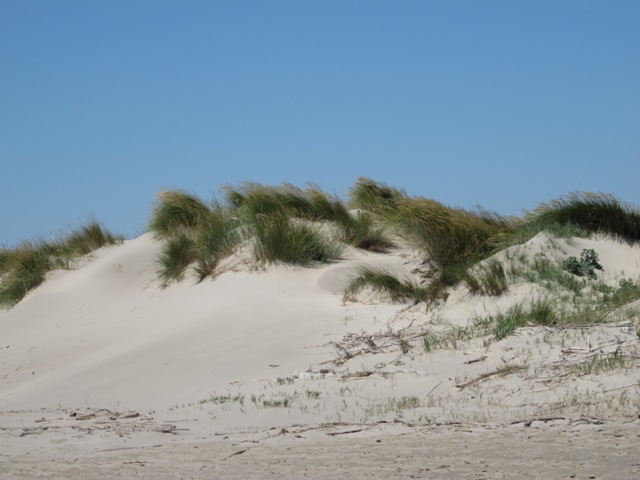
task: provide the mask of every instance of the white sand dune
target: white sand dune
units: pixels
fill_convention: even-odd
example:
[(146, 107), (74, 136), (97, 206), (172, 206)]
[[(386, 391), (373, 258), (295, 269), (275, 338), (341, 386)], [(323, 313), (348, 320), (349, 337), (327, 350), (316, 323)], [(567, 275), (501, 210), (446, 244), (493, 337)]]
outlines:
[[(420, 435), (437, 424), (508, 425), (513, 422), (539, 419), (539, 436), (558, 428), (566, 432), (605, 421), (628, 434), (640, 412), (638, 366), (638, 310), (626, 310), (606, 324), (562, 331), (530, 326), (500, 341), (488, 342), (486, 337), (449, 339), (460, 344), (424, 352), (422, 333), (448, 334), (453, 326), (467, 327), (479, 316), (494, 313), (543, 293), (537, 285), (521, 282), (499, 297), (473, 296), (463, 286), (452, 292), (447, 302), (436, 307), (389, 303), (365, 291), (356, 302), (343, 300), (342, 289), (361, 264), (375, 265), (409, 279), (419, 264), (416, 254), (406, 248), (386, 255), (351, 252), (345, 260), (315, 268), (287, 267), (250, 268), (240, 262), (216, 278), (197, 284), (191, 278), (162, 290), (155, 277), (155, 260), (161, 247), (149, 233), (122, 245), (98, 250), (76, 270), (52, 272), (48, 280), (11, 310), (0, 312), (0, 455), (0, 478), (29, 478), (43, 471), (49, 478), (101, 476), (97, 452), (117, 448), (143, 448), (168, 442), (183, 450), (165, 453), (176, 461), (199, 445), (225, 456), (244, 449), (217, 442), (224, 432), (239, 446), (250, 440), (262, 443), (249, 465), (268, 465), (279, 445), (268, 439), (280, 432), (286, 448), (297, 448), (296, 443), (316, 438), (323, 449), (345, 448), (337, 439), (352, 429), (355, 442), (369, 443), (371, 436)], [(547, 253), (555, 259), (578, 254), (587, 247), (597, 251), (604, 269), (599, 279), (613, 286), (622, 278), (640, 279), (640, 248), (605, 239), (553, 240), (542, 234), (523, 245), (509, 249), (511, 256)], [(627, 365), (611, 371), (578, 373), (577, 367), (592, 358), (611, 356), (618, 348), (627, 353)], [(124, 453), (108, 456), (114, 478), (142, 474)], [(627, 475), (636, 467), (625, 455), (638, 447), (638, 436), (626, 438), (614, 453), (622, 458), (619, 471)], [(43, 470), (42, 462), (53, 456), (59, 459), (84, 458), (91, 467), (74, 473), (64, 460)], [(177, 473), (159, 460), (145, 460), (148, 474), (172, 479)], [(228, 478), (262, 476), (232, 469), (218, 470)], [(301, 467), (293, 462), (290, 469), (278, 470), (281, 476), (295, 478)], [(602, 437), (592, 432), (583, 434), (588, 437), (595, 452)], [(520, 431), (513, 427), (502, 430), (506, 442)], [(321, 468), (323, 455), (315, 462), (317, 478), (324, 478)], [(404, 453), (412, 451), (410, 445), (393, 440)], [(381, 422), (391, 422), (407, 430), (397, 431)], [(511, 478), (543, 478), (534, 475), (517, 477), (515, 466)], [(190, 470), (190, 478), (208, 478)]]

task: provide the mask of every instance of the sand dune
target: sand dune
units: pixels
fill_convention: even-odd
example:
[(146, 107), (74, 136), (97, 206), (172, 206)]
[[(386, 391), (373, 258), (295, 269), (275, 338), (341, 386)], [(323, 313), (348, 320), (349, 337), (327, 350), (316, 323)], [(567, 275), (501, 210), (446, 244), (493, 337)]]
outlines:
[[(1, 478), (64, 477), (142, 477), (181, 478), (178, 463), (190, 479), (219, 474), (227, 478), (261, 478), (267, 466), (282, 477), (294, 477), (328, 478), (327, 463), (345, 448), (372, 455), (361, 465), (352, 457), (352, 470), (341, 472), (356, 477), (368, 471), (383, 476), (383, 465), (376, 460), (394, 452), (405, 457), (398, 476), (421, 475), (426, 478), (468, 478), (473, 474), (497, 475), (501, 468), (461, 467), (455, 450), (470, 444), (469, 458), (497, 462), (503, 456), (499, 445), (522, 441), (526, 434), (533, 444), (558, 435), (559, 442), (582, 441), (581, 449), (595, 454), (605, 442), (617, 460), (582, 461), (557, 451), (547, 451), (563, 473), (615, 472), (609, 478), (639, 477), (637, 434), (640, 391), (638, 375), (638, 310), (611, 312), (608, 323), (561, 330), (532, 325), (496, 342), (484, 336), (451, 336), (453, 327), (468, 327), (474, 320), (542, 294), (541, 287), (522, 280), (500, 297), (473, 296), (463, 285), (451, 293), (447, 302), (432, 306), (389, 303), (367, 290), (348, 302), (341, 295), (346, 283), (360, 265), (376, 265), (409, 279), (420, 265), (414, 251), (400, 248), (387, 255), (350, 251), (341, 262), (310, 268), (279, 266), (255, 269), (236, 256), (219, 277), (196, 284), (191, 278), (162, 290), (155, 277), (155, 261), (161, 245), (150, 234), (95, 252), (75, 270), (53, 272), (47, 281), (12, 309), (0, 312), (0, 474)], [(640, 279), (640, 248), (605, 239), (556, 240), (543, 234), (497, 255), (501, 258), (547, 254), (555, 260), (591, 247), (599, 253), (604, 272), (598, 274), (603, 282), (615, 286), (621, 278)], [(556, 470), (539, 469), (540, 453), (506, 464), (509, 478), (546, 478)], [(594, 359), (612, 358), (616, 351), (624, 353), (625, 365), (604, 371), (584, 366)], [(450, 450), (440, 452), (442, 468), (423, 459), (415, 445), (439, 449), (446, 440)], [(422, 336), (427, 332), (449, 340), (427, 353), (422, 346)], [(498, 443), (494, 451), (483, 448), (482, 437)], [(194, 454), (209, 449), (212, 464)], [(425, 460), (431, 470), (416, 471)], [(299, 452), (292, 461), (286, 449)], [(523, 432), (528, 421), (536, 428)], [(240, 463), (231, 457), (246, 455)]]

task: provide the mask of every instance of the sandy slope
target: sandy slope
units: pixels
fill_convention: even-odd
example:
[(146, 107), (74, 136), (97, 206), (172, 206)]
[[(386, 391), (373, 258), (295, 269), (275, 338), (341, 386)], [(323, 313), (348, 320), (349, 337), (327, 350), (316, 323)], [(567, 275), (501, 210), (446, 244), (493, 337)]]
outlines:
[[(237, 257), (217, 279), (195, 285), (191, 280), (160, 290), (154, 276), (154, 263), (160, 245), (148, 234), (120, 246), (99, 250), (78, 270), (54, 272), (49, 280), (10, 311), (0, 311), (0, 478), (30, 478), (41, 472), (49, 478), (74, 476), (85, 478), (143, 476), (179, 479), (187, 460), (186, 478), (205, 478), (215, 471), (227, 478), (261, 478), (266, 465), (280, 476), (295, 478), (305, 469), (310, 479), (332, 475), (326, 464), (342, 451), (345, 471), (387, 476), (437, 478), (501, 478), (550, 478), (539, 466), (540, 457), (555, 459), (563, 475), (616, 471), (612, 478), (632, 478), (637, 473), (639, 399), (637, 312), (621, 313), (607, 325), (559, 331), (533, 326), (495, 343), (485, 338), (449, 338), (452, 345), (425, 353), (420, 342), (425, 331), (449, 336), (454, 326), (466, 327), (478, 316), (499, 311), (536, 295), (539, 287), (522, 282), (499, 298), (472, 296), (464, 287), (453, 292), (445, 304), (433, 307), (388, 304), (365, 292), (357, 302), (345, 302), (340, 292), (349, 277), (361, 263), (379, 264), (405, 277), (421, 265), (411, 250), (400, 250), (387, 255), (353, 252), (342, 262), (317, 268), (269, 267), (266, 271), (251, 269)], [(640, 249), (608, 240), (577, 239), (569, 244), (541, 235), (501, 256), (578, 255), (583, 248), (595, 248), (605, 269), (601, 279), (614, 286), (621, 277), (640, 278)], [(609, 355), (619, 348), (629, 358), (623, 367), (601, 373), (579, 369), (591, 359)], [(571, 443), (580, 441), (583, 454), (597, 455), (605, 444), (611, 457), (570, 457)], [(515, 444), (532, 447), (529, 455), (506, 458), (503, 451)], [(394, 470), (393, 456), (403, 456), (403, 463)], [(555, 439), (554, 448), (546, 449), (545, 439)], [(481, 469), (480, 458), (494, 466)], [(533, 429), (520, 422), (535, 419)], [(465, 428), (433, 426), (463, 424)]]

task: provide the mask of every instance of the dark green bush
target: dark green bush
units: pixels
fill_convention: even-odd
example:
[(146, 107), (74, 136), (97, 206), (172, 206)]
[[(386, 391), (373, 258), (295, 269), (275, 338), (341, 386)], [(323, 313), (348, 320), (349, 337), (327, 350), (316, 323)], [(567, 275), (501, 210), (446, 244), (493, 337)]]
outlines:
[(594, 279), (597, 278), (595, 270), (603, 270), (602, 266), (599, 262), (598, 254), (592, 249), (584, 249), (581, 253), (581, 257), (579, 261), (576, 257), (571, 256), (564, 260), (561, 265), (563, 269), (575, 275), (582, 277), (586, 277)]

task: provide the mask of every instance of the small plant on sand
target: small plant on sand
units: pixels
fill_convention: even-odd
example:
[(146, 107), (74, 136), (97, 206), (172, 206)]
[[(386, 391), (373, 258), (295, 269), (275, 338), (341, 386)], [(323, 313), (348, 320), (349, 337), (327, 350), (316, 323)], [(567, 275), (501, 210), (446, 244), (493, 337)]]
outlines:
[(503, 313), (499, 313), (491, 318), (496, 324), (494, 331), (496, 340), (500, 340), (511, 334), (518, 328), (528, 324), (537, 325), (553, 325), (557, 319), (557, 315), (554, 310), (552, 301), (549, 298), (539, 299), (532, 300), (527, 306), (524, 302), (515, 305)]
[(570, 274), (555, 262), (543, 255), (536, 255), (530, 265), (526, 269), (519, 270), (514, 273), (514, 278), (519, 278), (537, 284), (550, 291), (556, 293), (561, 289), (571, 292), (574, 295), (581, 295), (581, 291), (586, 285), (585, 280)]
[(579, 261), (576, 257), (570, 256), (562, 262), (562, 268), (572, 274), (582, 277), (587, 277), (595, 280), (597, 277), (595, 270), (603, 271), (603, 267), (599, 262), (598, 254), (592, 249), (583, 249)]
[(357, 276), (350, 281), (345, 290), (345, 297), (353, 295), (365, 287), (369, 287), (378, 292), (386, 294), (394, 302), (401, 302), (409, 300), (418, 303), (425, 299), (426, 292), (425, 289), (416, 285), (412, 282), (407, 280), (401, 280), (392, 274), (383, 270), (367, 267), (363, 267), (359, 271)]

